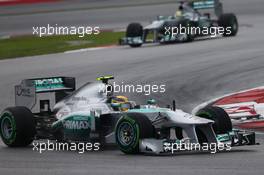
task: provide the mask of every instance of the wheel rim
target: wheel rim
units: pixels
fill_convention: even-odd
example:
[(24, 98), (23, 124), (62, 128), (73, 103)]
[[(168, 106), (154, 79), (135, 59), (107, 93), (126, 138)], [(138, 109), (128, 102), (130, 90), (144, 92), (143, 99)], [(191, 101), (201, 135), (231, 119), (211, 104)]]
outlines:
[(2, 136), (6, 139), (10, 139), (12, 136), (14, 131), (11, 119), (9, 117), (5, 117), (2, 119), (1, 126), (1, 130)]
[(188, 35), (185, 33), (181, 34), (180, 33), (178, 37), (179, 41), (183, 42), (186, 41), (187, 41)]
[(118, 139), (122, 145), (126, 146), (131, 144), (133, 142), (135, 135), (133, 126), (129, 123), (127, 122), (123, 122), (125, 123), (120, 124), (118, 134)]

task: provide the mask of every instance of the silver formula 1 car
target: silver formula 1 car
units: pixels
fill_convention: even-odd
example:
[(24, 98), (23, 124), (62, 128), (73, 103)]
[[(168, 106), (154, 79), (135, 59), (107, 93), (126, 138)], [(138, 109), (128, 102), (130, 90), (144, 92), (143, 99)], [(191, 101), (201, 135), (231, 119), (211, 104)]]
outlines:
[(178, 2), (179, 6), (174, 16), (165, 17), (163, 16), (159, 16), (150, 24), (144, 27), (139, 23), (131, 23), (127, 26), (126, 35), (127, 36), (119, 40), (120, 45), (128, 45), (132, 47), (139, 47), (145, 43), (162, 43), (189, 42), (193, 41), (196, 37), (210, 36), (214, 36), (221, 35), (225, 37), (234, 36), (238, 33), (238, 24), (237, 17), (232, 13), (223, 13), (222, 3), (218, 0), (184, 0)]
[(208, 143), (229, 143), (233, 146), (246, 145), (251, 145), (255, 144), (255, 134), (252, 132), (233, 130), (231, 122), (225, 111), (217, 107), (213, 107), (202, 109), (195, 116), (175, 109), (175, 102), (172, 109), (159, 107), (155, 104), (155, 100), (149, 100), (147, 105), (137, 105), (123, 96), (117, 96), (110, 91), (111, 85), (108, 81), (114, 78), (111, 76), (97, 78), (103, 82), (88, 83), (75, 91), (75, 79), (70, 77), (58, 77), (29, 79), (23, 80), (20, 84), (15, 87), (16, 106), (6, 108), (2, 113), (0, 117), (0, 134), (4, 143), (8, 146), (12, 147), (25, 146), (31, 144), (33, 140), (44, 139), (55, 140), (61, 142), (100, 142), (102, 146), (117, 144), (121, 151), (128, 153), (132, 153), (149, 152), (158, 154), (165, 152), (164, 144), (183, 142), (195, 143), (199, 144)]

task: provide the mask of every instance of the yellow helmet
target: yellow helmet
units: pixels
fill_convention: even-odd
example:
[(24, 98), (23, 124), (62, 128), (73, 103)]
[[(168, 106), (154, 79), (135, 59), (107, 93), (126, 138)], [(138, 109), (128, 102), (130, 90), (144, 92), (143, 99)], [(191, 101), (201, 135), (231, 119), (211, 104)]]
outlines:
[(124, 96), (116, 96), (112, 98), (111, 103), (122, 103), (120, 104), (124, 103), (127, 103), (128, 102), (128, 98)]
[(183, 13), (182, 15), (182, 11), (178, 10), (177, 12), (176, 10), (175, 17), (182, 17)]
[(127, 111), (129, 108), (130, 110), (131, 105), (130, 105), (127, 97), (123, 96), (116, 96), (112, 98), (111, 100), (112, 108), (113, 106), (114, 110)]

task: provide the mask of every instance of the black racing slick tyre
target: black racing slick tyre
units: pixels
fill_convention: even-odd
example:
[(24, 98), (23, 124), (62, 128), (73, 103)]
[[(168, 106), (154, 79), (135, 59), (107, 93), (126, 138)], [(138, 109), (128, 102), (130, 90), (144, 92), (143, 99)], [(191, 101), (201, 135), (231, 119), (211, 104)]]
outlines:
[(121, 117), (117, 123), (115, 130), (115, 134), (116, 142), (118, 146), (121, 151), (127, 154), (136, 154), (140, 153), (139, 146), (140, 139), (149, 138), (153, 138), (154, 136), (154, 128), (151, 123), (151, 122), (145, 115), (138, 113), (128, 113)]
[[(143, 26), (141, 24), (137, 23), (131, 23), (127, 26), (126, 33), (126, 37), (129, 38), (139, 37), (143, 38)], [(139, 47), (143, 44), (130, 44), (131, 47)]]
[(232, 124), (231, 120), (226, 112), (222, 108), (213, 106), (209, 106), (199, 110), (196, 114), (196, 116), (200, 116), (198, 117), (209, 119), (214, 121), (215, 122), (213, 125), (214, 132), (217, 134), (224, 134), (229, 132), (232, 131)]
[(224, 31), (223, 36), (227, 37), (232, 36), (236, 36), (239, 28), (239, 26), (237, 18), (233, 13), (229, 13), (227, 14), (222, 14), (219, 18), (219, 19), (218, 23), (220, 27), (223, 27), (225, 32)]
[(24, 107), (10, 107), (5, 109), (2, 113), (0, 117), (0, 134), (3, 141), (7, 146), (12, 147), (23, 147), (27, 146), (32, 143), (33, 140), (36, 133), (34, 117), (30, 110), (28, 108)]

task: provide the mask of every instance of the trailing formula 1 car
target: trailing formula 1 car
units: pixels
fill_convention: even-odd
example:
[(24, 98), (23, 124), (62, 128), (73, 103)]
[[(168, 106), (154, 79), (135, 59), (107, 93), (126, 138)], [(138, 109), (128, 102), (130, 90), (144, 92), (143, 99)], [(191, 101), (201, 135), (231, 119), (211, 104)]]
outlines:
[(126, 32), (126, 36), (119, 41), (120, 45), (128, 45), (132, 47), (139, 47), (145, 43), (163, 43), (186, 42), (192, 42), (195, 38), (205, 36), (214, 36), (221, 35), (225, 37), (235, 36), (238, 31), (238, 24), (237, 17), (232, 13), (223, 13), (222, 3), (218, 0), (186, 0), (184, 1), (179, 1), (179, 6), (174, 16), (165, 17), (163, 16), (159, 16), (150, 24), (144, 27), (139, 23), (132, 23), (127, 26)]
[[(75, 79), (71, 77), (59, 77), (28, 79), (22, 81), (19, 85), (15, 86), (15, 107), (8, 107), (1, 113), (0, 120), (0, 134), (3, 141), (8, 147), (22, 147), (31, 144), (33, 140), (46, 139), (62, 142), (100, 142), (101, 146), (113, 145), (117, 144), (121, 151), (131, 154), (133, 153), (148, 152), (159, 154), (164, 152), (164, 143), (174, 143), (188, 140), (192, 143), (229, 143), (233, 146), (250, 145), (255, 144), (255, 133), (235, 130), (232, 129), (231, 121), (225, 111), (217, 107), (213, 107), (202, 109), (195, 116), (176, 109), (174, 104), (172, 109), (158, 107), (155, 100), (149, 100), (147, 105), (136, 105), (136, 103), (128, 100), (126, 96), (116, 96), (110, 89), (111, 85), (108, 81), (114, 78), (113, 76), (98, 77), (99, 82), (87, 83), (79, 89), (75, 90)], [(175, 130), (175, 138), (171, 138), (171, 130)]]

